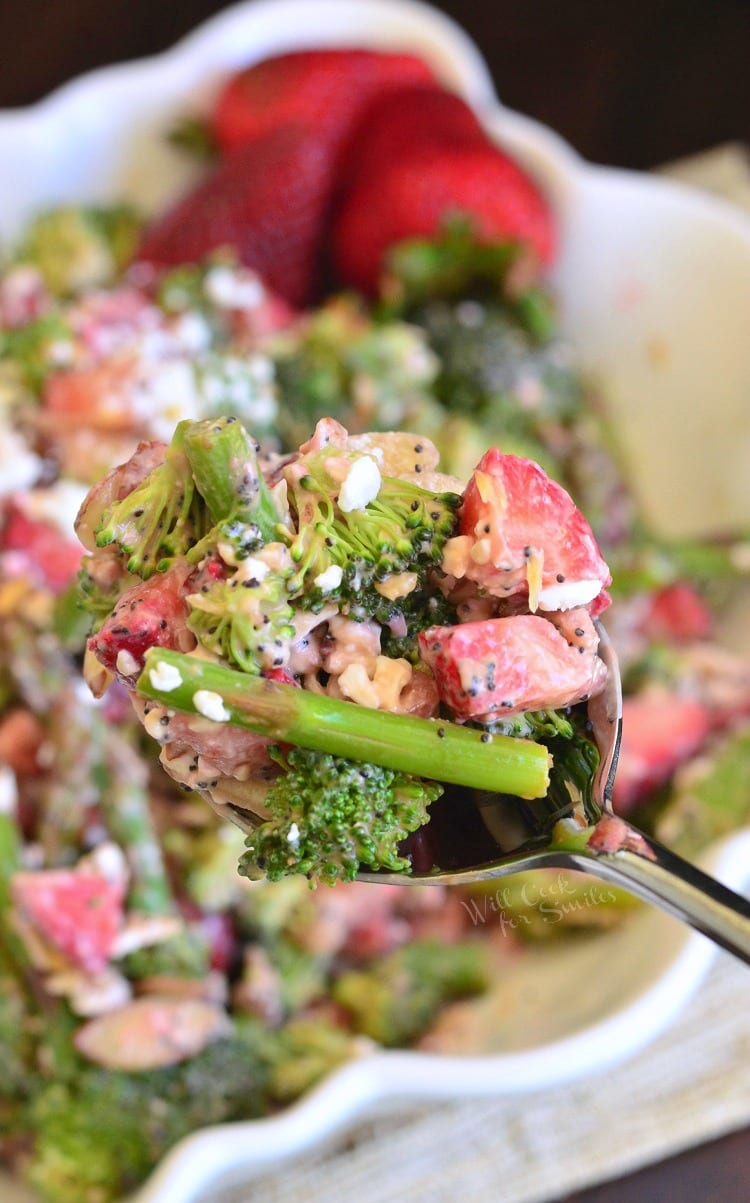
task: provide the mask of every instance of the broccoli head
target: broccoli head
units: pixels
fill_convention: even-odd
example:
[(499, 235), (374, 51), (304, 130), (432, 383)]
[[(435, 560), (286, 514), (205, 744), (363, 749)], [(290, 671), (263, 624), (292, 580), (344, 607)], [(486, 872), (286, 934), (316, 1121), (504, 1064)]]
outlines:
[(333, 998), (348, 1012), (353, 1029), (388, 1047), (406, 1045), (424, 1033), (447, 1002), (482, 992), (489, 986), (491, 970), (487, 946), (478, 942), (468, 942), (452, 945), (437, 941), (423, 940), (406, 945), (366, 969), (346, 972), (333, 984)]
[(162, 462), (133, 490), (105, 511), (96, 533), (96, 545), (100, 548), (115, 544), (126, 559), (127, 571), (147, 580), (156, 572), (166, 572), (177, 556), (184, 554), (206, 533), (209, 521), (205, 508), (197, 491), (184, 445), (186, 430), (192, 423), (182, 422), (178, 426)]
[(334, 600), (357, 620), (372, 618), (387, 623), (400, 607), (400, 600), (423, 586), (440, 563), (445, 543), (455, 528), (460, 497), (455, 493), (430, 491), (408, 481), (384, 476), (377, 481), (377, 493), (370, 501), (353, 509), (343, 504), (342, 472), (346, 483), (365, 461), (375, 466), (370, 456), (352, 457), (326, 448), (292, 465), (286, 474), (290, 508), (297, 530), (289, 536), (289, 549), (296, 569), (287, 589), (303, 608), (317, 609)]
[(48, 1203), (110, 1203), (135, 1189), (175, 1142), (201, 1126), (259, 1116), (267, 1110), (268, 1055), (263, 1046), (261, 1025), (236, 1023), (234, 1035), (212, 1044), (193, 1059), (175, 1066), (142, 1073), (115, 1072), (85, 1067), (71, 1083), (50, 1082), (34, 1101), (29, 1118), (34, 1139), (24, 1170), (27, 1181)]
[(139, 233), (140, 222), (133, 210), (125, 206), (107, 208), (81, 207), (70, 205), (43, 212), (31, 222), (15, 257), (22, 262), (34, 264), (40, 271), (50, 292), (59, 296), (74, 294), (88, 288), (104, 286), (113, 282), (133, 253)]
[(258, 674), (261, 670), (282, 666), (282, 648), (295, 632), (292, 625), (293, 611), (286, 596), (286, 582), (283, 574), (270, 572), (265, 577), (243, 576), (238, 573), (227, 579), (215, 581), (206, 590), (188, 596), (190, 611), (188, 626), (203, 647), (249, 674)]
[(350, 761), (327, 754), (295, 747), (279, 760), (285, 771), (274, 783), (263, 801), (271, 816), (246, 838), (247, 849), (240, 862), (240, 873), (251, 878), (264, 876), (273, 881), (292, 874), (305, 874), (313, 884), (321, 881), (332, 886), (337, 880), (353, 881), (360, 865), (394, 871), (410, 871), (410, 861), (399, 853), (399, 845), (411, 833), (429, 822), (428, 806), (444, 792), (441, 785), (375, 765)]

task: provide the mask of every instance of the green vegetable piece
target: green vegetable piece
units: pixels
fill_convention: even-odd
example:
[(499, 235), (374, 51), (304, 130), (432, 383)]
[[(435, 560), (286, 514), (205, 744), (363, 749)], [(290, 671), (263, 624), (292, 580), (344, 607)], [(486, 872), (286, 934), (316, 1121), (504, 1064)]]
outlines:
[(272, 786), (263, 803), (272, 816), (247, 837), (247, 850), (240, 862), (240, 873), (253, 879), (265, 876), (273, 882), (291, 874), (303, 874), (313, 881), (333, 885), (337, 880), (354, 881), (360, 864), (375, 869), (409, 872), (410, 860), (399, 854), (399, 845), (410, 834), (429, 821), (428, 807), (442, 792), (442, 787), (405, 773), (369, 764), (359, 764), (323, 753), (297, 748), (279, 760), (285, 770)]
[(264, 668), (273, 667), (278, 640), (288, 640), (293, 634), (293, 611), (287, 598), (285, 577), (270, 572), (263, 580), (248, 580), (247, 587), (234, 578), (215, 581), (207, 590), (190, 596), (190, 612), (187, 625), (206, 649), (247, 674), (256, 675)]
[(335, 1024), (316, 1016), (309, 1018), (300, 1017), (289, 1022), (279, 1031), (269, 1048), (269, 1093), (277, 1103), (288, 1103), (299, 1097), (352, 1056), (352, 1035)]
[(133, 210), (125, 206), (106, 208), (63, 206), (38, 215), (28, 228), (16, 254), (17, 260), (34, 264), (40, 270), (51, 293), (56, 296), (68, 296), (89, 288), (105, 286), (115, 281), (118, 273), (134, 252), (140, 228), (140, 221)]
[[(460, 497), (454, 493), (430, 491), (400, 479), (383, 477), (376, 497), (363, 508), (344, 513), (337, 501), (340, 486), (330, 475), (326, 466), (337, 455), (327, 449), (305, 458), (305, 475), (290, 473), (289, 503), (299, 531), (288, 539), (295, 572), (287, 588), (291, 597), (297, 598), (302, 606), (316, 610), (330, 600), (347, 604), (347, 612), (356, 619), (374, 618), (385, 624), (401, 608), (400, 599), (391, 599), (381, 590), (390, 576), (403, 573), (414, 573), (413, 589), (424, 587), (430, 574), (440, 566), (444, 545), (455, 529)], [(322, 588), (318, 580), (331, 566), (341, 569), (340, 583)]]
[(71, 1083), (48, 1082), (35, 1100), (28, 1119), (32, 1135), (24, 1165), (24, 1177), (47, 1203), (113, 1203), (132, 1192), (177, 1141), (195, 1130), (213, 1124), (259, 1116), (268, 1110), (269, 1054), (264, 1045), (271, 1037), (260, 1025), (236, 1023), (234, 1035), (214, 1043), (191, 1060), (169, 1068), (136, 1074), (83, 1068)]
[[(549, 783), (548, 750), (536, 742), (498, 735), (483, 743), (481, 732), (457, 724), (383, 712), (247, 674), (166, 649), (151, 648), (146, 656), (146, 666), (137, 683), (138, 692), (168, 707), (191, 713), (200, 713), (194, 697), (199, 690), (217, 694), (224, 707), (228, 721), (272, 739), (434, 780), (482, 790), (493, 790), (527, 798), (544, 797)], [(153, 682), (151, 671), (163, 663), (178, 671), (181, 683), (174, 689), (162, 690)]]
[[(206, 503), (212, 525), (222, 524), (222, 534), (230, 535), (234, 527), (247, 527), (255, 531), (255, 543), (264, 543), (275, 539), (279, 521), (279, 513), (258, 464), (258, 446), (236, 418), (228, 417), (182, 424), (183, 432), (182, 443), (196, 487)], [(194, 551), (192, 559), (200, 558)], [(248, 544), (248, 554), (254, 544)]]
[(348, 1010), (353, 1028), (386, 1047), (395, 1047), (410, 1043), (426, 1031), (447, 1002), (482, 992), (490, 983), (490, 966), (487, 946), (472, 942), (452, 945), (437, 941), (417, 941), (396, 951), (366, 970), (344, 973), (334, 984), (332, 992), (335, 1001)]
[(141, 484), (104, 514), (95, 536), (98, 548), (115, 543), (127, 559), (126, 570), (146, 580), (156, 572), (165, 572), (177, 557), (186, 553), (206, 533), (208, 517), (195, 486), (184, 444), (191, 422), (182, 422), (177, 427), (162, 464), (155, 468)]

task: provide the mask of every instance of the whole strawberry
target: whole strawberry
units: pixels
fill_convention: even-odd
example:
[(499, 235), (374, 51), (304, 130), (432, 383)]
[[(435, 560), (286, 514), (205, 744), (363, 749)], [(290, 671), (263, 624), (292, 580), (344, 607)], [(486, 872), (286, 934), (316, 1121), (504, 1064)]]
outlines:
[(304, 307), (314, 299), (318, 285), (320, 252), (331, 189), (331, 158), (325, 146), (299, 126), (285, 126), (252, 140), (225, 157), (198, 185), (146, 230), (135, 259), (163, 267), (196, 262), (218, 248), (232, 248), (244, 265), (257, 271), (270, 287), (295, 307)]
[(375, 295), (388, 250), (405, 239), (436, 237), (453, 218), (466, 218), (478, 243), (520, 242), (539, 263), (549, 263), (555, 248), (555, 229), (550, 207), (534, 183), (512, 159), (488, 141), (452, 145), (430, 144), (412, 147), (374, 174), (360, 173), (340, 208), (334, 230), (335, 271), (341, 283)]
[(227, 151), (289, 123), (308, 129), (314, 137), (334, 150), (345, 139), (372, 98), (397, 87), (433, 80), (432, 73), (423, 61), (410, 54), (383, 53), (361, 49), (341, 48), (294, 52), (266, 59), (231, 76), (219, 94), (211, 120), (213, 136), (221, 149)]
[(436, 84), (424, 83), (402, 87), (382, 93), (368, 105), (354, 129), (340, 168), (342, 178), (351, 185), (364, 176), (373, 180), (396, 160), (426, 145), (440, 146), (487, 143), (486, 136), (476, 115), (469, 105), (458, 95)]

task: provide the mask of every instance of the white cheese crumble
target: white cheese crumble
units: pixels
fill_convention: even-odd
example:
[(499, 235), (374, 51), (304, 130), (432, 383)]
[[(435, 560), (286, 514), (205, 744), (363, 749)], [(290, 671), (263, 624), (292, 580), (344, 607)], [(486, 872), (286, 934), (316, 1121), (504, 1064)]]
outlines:
[[(257, 557), (249, 556), (239, 562), (238, 570), (235, 578), (242, 581), (251, 580), (255, 580), (261, 582), (266, 578), (271, 570), (269, 564)], [(226, 560), (226, 558), (221, 551), (222, 557)]]
[(290, 827), (286, 837), (287, 842), (292, 848), (299, 849), (300, 835), (298, 826), (294, 821), (290, 826)]
[(116, 667), (118, 672), (125, 676), (131, 676), (138, 672), (140, 667), (139, 663), (128, 649), (123, 648), (118, 651), (116, 662)]
[(33, 452), (29, 451), (22, 437), (10, 426), (4, 423), (0, 425), (0, 498), (29, 488), (40, 477), (42, 462)]
[(336, 565), (330, 565), (325, 571), (317, 575), (314, 579), (314, 585), (324, 593), (328, 593), (339, 587), (343, 578), (343, 567)]
[(371, 502), (376, 498), (381, 486), (381, 473), (375, 460), (371, 455), (359, 457), (353, 462), (341, 487), (338, 500), (339, 508), (346, 513), (364, 509)]
[(265, 294), (263, 286), (257, 277), (243, 273), (239, 273), (227, 267), (218, 266), (211, 269), (204, 278), (204, 290), (208, 299), (219, 307), (233, 309), (248, 309), (255, 308), (263, 302)]
[(0, 764), (0, 815), (11, 815), (15, 814), (18, 801), (17, 781), (14, 771), (8, 766)]
[(224, 705), (223, 700), (218, 693), (208, 690), (197, 690), (193, 696), (193, 702), (198, 712), (205, 717), (216, 722), (226, 722), (230, 720), (231, 715)]
[(178, 669), (174, 666), (160, 660), (156, 665), (149, 670), (149, 678), (153, 688), (163, 692), (169, 692), (177, 688), (183, 683), (181, 675)]
[(565, 582), (548, 586), (539, 591), (537, 599), (538, 608), (547, 611), (555, 611), (572, 609), (586, 604), (597, 597), (602, 588), (602, 582), (597, 579), (587, 579), (580, 581)]

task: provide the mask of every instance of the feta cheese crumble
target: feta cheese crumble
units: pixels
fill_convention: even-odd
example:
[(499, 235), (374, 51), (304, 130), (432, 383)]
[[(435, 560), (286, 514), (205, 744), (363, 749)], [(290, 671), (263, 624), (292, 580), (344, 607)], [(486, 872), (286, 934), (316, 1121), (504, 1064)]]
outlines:
[(597, 597), (603, 587), (600, 579), (586, 579), (579, 581), (565, 582), (561, 584), (550, 585), (540, 590), (537, 597), (538, 609), (552, 611), (567, 610), (583, 606)]
[(131, 676), (138, 672), (140, 666), (138, 662), (128, 649), (123, 648), (118, 651), (116, 662), (116, 667), (118, 672), (125, 676)]
[(381, 476), (379, 468), (374, 458), (369, 455), (357, 458), (352, 464), (341, 486), (338, 502), (341, 511), (347, 513), (363, 509), (378, 496), (381, 485)]
[(169, 692), (177, 688), (183, 683), (181, 675), (177, 667), (161, 661), (149, 670), (149, 677), (152, 687), (163, 692)]
[(193, 701), (197, 711), (205, 717), (215, 722), (226, 722), (230, 720), (231, 714), (226, 708), (220, 695), (214, 691), (206, 690), (197, 690), (193, 696)]
[(325, 571), (317, 575), (314, 579), (315, 586), (325, 593), (331, 592), (340, 586), (343, 578), (343, 567), (336, 565), (330, 565)]

